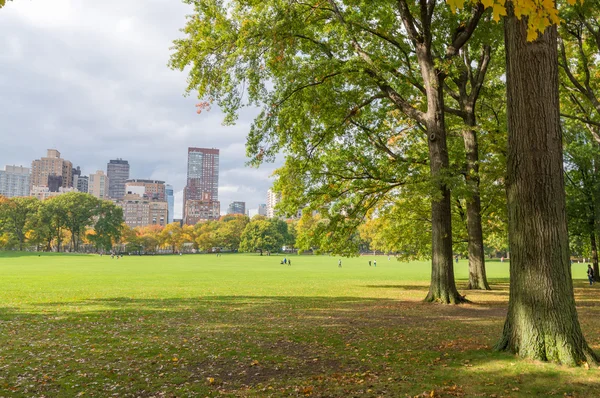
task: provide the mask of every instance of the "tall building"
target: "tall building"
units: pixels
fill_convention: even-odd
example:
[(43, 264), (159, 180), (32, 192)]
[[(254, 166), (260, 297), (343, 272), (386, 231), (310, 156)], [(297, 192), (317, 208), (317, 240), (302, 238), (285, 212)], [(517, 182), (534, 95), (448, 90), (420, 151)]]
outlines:
[(167, 184), (165, 189), (167, 204), (168, 202), (168, 222), (169, 224), (173, 222), (174, 218), (174, 191), (172, 185), (168, 184)]
[(50, 192), (59, 192), (59, 188), (62, 188), (63, 182), (63, 177), (60, 175), (49, 175), (48, 177), (48, 181), (47, 188), (48, 186)]
[(207, 192), (204, 199), (196, 200), (188, 199), (190, 200), (185, 201), (184, 214), (185, 218), (183, 223), (190, 225), (194, 225), (199, 222), (220, 219), (220, 202), (211, 200), (210, 196)]
[(130, 167), (128, 161), (119, 158), (119, 159), (110, 160), (107, 166), (107, 174), (109, 181), (109, 198), (122, 198), (125, 194), (125, 185), (127, 180), (129, 180), (129, 175)]
[(227, 214), (239, 214), (246, 215), (245, 202), (233, 201), (235, 202), (230, 203), (229, 208), (228, 206)]
[(259, 204), (258, 207), (258, 213), (256, 214), (263, 216), (267, 216), (267, 205), (265, 204)]
[(30, 188), (31, 190), (34, 186), (43, 187), (48, 187), (49, 185), (48, 176), (58, 176), (62, 177), (61, 187), (67, 188), (72, 186), (72, 162), (62, 159), (58, 150), (52, 149), (47, 150), (47, 156), (33, 161), (31, 169)]
[(81, 175), (81, 170), (80, 166), (76, 166), (78, 167), (72, 169), (72, 179), (71, 186), (75, 188), (77, 188), (77, 184), (78, 180)]
[(269, 219), (275, 217), (276, 213), (275, 208), (277, 204), (281, 201), (281, 194), (272, 190), (273, 189), (269, 189), (267, 193), (266, 215)]
[(207, 219), (208, 220), (220, 218), (220, 204), (218, 200), (219, 151), (218, 149), (200, 148), (189, 147), (188, 152), (187, 177), (187, 183), (184, 189), (184, 223), (191, 225), (195, 224), (199, 220)]
[(153, 225), (165, 226), (167, 222), (168, 205), (166, 201), (160, 201), (156, 199), (149, 199), (133, 193), (126, 193), (121, 199), (111, 199), (116, 205), (122, 207), (125, 224), (132, 228)]
[(7, 165), (4, 170), (0, 170), (0, 195), (8, 197), (30, 196), (30, 169), (22, 166), (11, 166)]
[(89, 177), (87, 176), (77, 176), (76, 182), (77, 184), (78, 185), (74, 186), (79, 192), (88, 193), (89, 189)]
[(132, 190), (132, 187), (143, 187), (144, 191), (143, 196), (149, 199), (156, 199), (160, 201), (166, 201), (165, 186), (165, 182), (156, 180), (136, 179), (128, 179), (125, 183), (125, 187), (124, 192)]
[(95, 174), (90, 174), (89, 179), (88, 192), (92, 195), (98, 198), (103, 199), (109, 199), (109, 179), (107, 175), (102, 170), (98, 170)]

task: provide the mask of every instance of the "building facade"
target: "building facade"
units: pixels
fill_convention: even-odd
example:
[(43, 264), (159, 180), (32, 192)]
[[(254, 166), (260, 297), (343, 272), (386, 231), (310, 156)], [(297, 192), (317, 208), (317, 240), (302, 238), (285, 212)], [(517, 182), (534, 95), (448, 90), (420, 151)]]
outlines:
[(258, 213), (256, 214), (263, 216), (267, 216), (267, 205), (265, 204), (259, 204), (258, 207)]
[(32, 162), (30, 184), (30, 191), (34, 186), (43, 187), (48, 187), (49, 185), (48, 176), (59, 176), (62, 178), (61, 187), (65, 188), (72, 187), (72, 162), (62, 159), (58, 150), (52, 149), (47, 150), (47, 156)]
[(219, 160), (219, 149), (211, 148), (200, 148), (188, 147), (187, 182), (184, 192), (183, 218), (185, 224), (192, 225), (199, 221), (195, 220), (216, 219), (220, 218), (220, 204), (218, 200)]
[(166, 198), (166, 199), (168, 206), (168, 222), (169, 224), (173, 222), (174, 218), (174, 190), (172, 186), (173, 185), (167, 184), (165, 188)]
[(230, 203), (228, 207), (227, 214), (240, 214), (245, 215), (246, 213), (246, 209), (245, 202), (235, 201), (231, 203)]
[(11, 197), (30, 196), (30, 169), (22, 166), (11, 166), (7, 165), (4, 170), (0, 170), (0, 195), (7, 197)]
[(77, 176), (76, 181), (76, 186), (74, 186), (79, 192), (88, 193), (89, 191), (89, 177), (87, 176)]
[(125, 191), (130, 191), (135, 189), (131, 187), (144, 187), (144, 192), (143, 196), (149, 199), (153, 199), (161, 201), (166, 201), (165, 185), (164, 181), (155, 180), (137, 179), (128, 179), (125, 184), (126, 188)]
[(117, 198), (122, 198), (125, 194), (125, 187), (126, 183), (129, 179), (130, 166), (127, 160), (119, 159), (109, 160), (109, 162), (107, 165), (107, 175), (109, 179), (109, 197), (119, 199)]
[(46, 199), (70, 192), (75, 192), (75, 188), (71, 187), (67, 188), (60, 187), (57, 192), (52, 192), (48, 187), (44, 186), (33, 186), (30, 192), (30, 196), (35, 197), (40, 200), (46, 200)]
[(88, 192), (92, 195), (100, 199), (109, 199), (109, 179), (107, 175), (101, 170), (99, 170), (95, 173), (89, 176)]
[(168, 207), (167, 202), (144, 198), (136, 194), (127, 193), (121, 199), (112, 199), (113, 203), (122, 208), (125, 224), (132, 228), (154, 225), (165, 226), (167, 222)]
[(275, 217), (276, 213), (275, 207), (281, 200), (281, 194), (272, 190), (273, 189), (269, 189), (267, 193), (266, 214), (267, 218), (271, 218)]
[(220, 219), (220, 202), (211, 200), (209, 195), (207, 194), (204, 200), (190, 200), (185, 201), (184, 215), (185, 215), (184, 223), (188, 225), (194, 225), (199, 222), (214, 220)]

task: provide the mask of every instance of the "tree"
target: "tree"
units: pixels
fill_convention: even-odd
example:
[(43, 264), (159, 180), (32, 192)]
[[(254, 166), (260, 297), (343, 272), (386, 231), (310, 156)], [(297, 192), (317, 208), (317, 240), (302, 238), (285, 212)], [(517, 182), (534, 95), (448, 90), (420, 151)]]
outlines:
[(281, 224), (282, 220), (272, 219), (265, 219), (261, 217), (255, 217), (247, 224), (242, 234), (240, 246), (240, 251), (247, 252), (254, 252), (259, 251), (262, 256), (263, 251), (276, 252), (280, 251), (282, 247), (285, 243), (287, 230), (287, 224), (283, 223), (286, 227), (285, 233)]
[(95, 245), (97, 249), (102, 249), (108, 251), (112, 249), (114, 243), (120, 239), (123, 231), (123, 212), (122, 208), (109, 201), (99, 201), (98, 206), (95, 211), (94, 214), (96, 220), (94, 224), (94, 234), (89, 235), (90, 239)]
[(588, 346), (582, 334), (576, 312), (569, 254), (563, 173), (562, 144), (559, 105), (557, 37), (556, 21), (545, 21), (543, 33), (528, 36), (527, 20), (518, 18), (511, 3), (507, 3), (507, 16), (504, 21), (507, 71), (508, 141), (507, 195), (508, 199), (509, 235), (511, 254), (509, 307), (502, 337), (496, 348), (516, 353), (523, 357), (572, 365), (584, 362), (596, 364), (598, 359)]
[(166, 245), (170, 246), (173, 254), (177, 251), (180, 251), (183, 245), (183, 232), (182, 228), (180, 224), (176, 222), (171, 223), (164, 227), (158, 236), (159, 242)]
[[(330, 196), (328, 205), (315, 210), (327, 215), (332, 239), (339, 243), (338, 252), (348, 252), (340, 243), (350, 241), (365, 214), (389, 193), (406, 183), (404, 177), (388, 176), (385, 172), (411, 160), (401, 146), (392, 149), (387, 144), (389, 139), (406, 130), (423, 135), (431, 182), (432, 230), (432, 280), (427, 300), (454, 304), (463, 301), (456, 288), (453, 274), (451, 216), (443, 84), (447, 73), (445, 65), (469, 39), (484, 12), (481, 4), (474, 5), (467, 13), (455, 17), (433, 0), (420, 0), (416, 6), (403, 1), (362, 2), (359, 7), (349, 7), (335, 0), (314, 4), (272, 0), (248, 5), (244, 2), (229, 2), (225, 5), (215, 0), (195, 1), (197, 15), (189, 19), (185, 31), (189, 37), (175, 42), (176, 53), (172, 56), (171, 67), (183, 69), (192, 64), (188, 91), (197, 90), (202, 101), (200, 111), (214, 98), (227, 114), (226, 121), (231, 122), (242, 105), (240, 88), (246, 87), (249, 103), (263, 105), (263, 113), (256, 119), (248, 139), (248, 150), (255, 165), (270, 159), (281, 149), (287, 151), (286, 168), (296, 167), (298, 173), (314, 178), (315, 184), (296, 185), (289, 190), (314, 186), (318, 190), (327, 190), (320, 182), (325, 177), (334, 183), (328, 189), (343, 193), (338, 196)], [(335, 157), (336, 168), (322, 168), (319, 172), (312, 163), (317, 155), (325, 163), (328, 156)], [(348, 164), (348, 143), (359, 143), (357, 159)], [(392, 111), (398, 115), (392, 126), (385, 126), (382, 122)], [(453, 21), (444, 26), (436, 22), (445, 18)], [(314, 192), (309, 189), (304, 196), (315, 198)], [(336, 151), (336, 143), (344, 146), (343, 151)], [(335, 209), (343, 211), (341, 215), (333, 213)], [(352, 190), (354, 183), (361, 188)]]
[(46, 246), (45, 250), (50, 251), (54, 242), (56, 246), (56, 250), (60, 252), (64, 238), (67, 220), (66, 210), (57, 199), (60, 196), (56, 196), (45, 200), (41, 203), (35, 218), (34, 223), (35, 234), (37, 235), (37, 239), (44, 242)]
[(64, 217), (64, 227), (71, 233), (71, 249), (78, 252), (82, 236), (88, 226), (92, 226), (92, 217), (96, 215), (101, 204), (100, 200), (89, 194), (77, 192), (70, 192), (55, 197), (53, 200), (56, 205), (61, 208), (61, 213)]
[(225, 215), (218, 221), (217, 238), (220, 243), (214, 246), (221, 246), (227, 248), (232, 251), (238, 251), (241, 241), (241, 236), (246, 226), (250, 221), (248, 217), (244, 215)]
[(16, 197), (0, 201), (0, 219), (2, 219), (3, 228), (17, 241), (19, 250), (23, 250), (27, 231), (32, 222), (33, 216), (38, 210), (40, 203), (38, 199), (31, 197)]
[(212, 248), (219, 247), (220, 243), (218, 238), (217, 233), (219, 226), (218, 221), (207, 221), (198, 223), (194, 226), (196, 237), (195, 241), (199, 249), (208, 252), (212, 251)]

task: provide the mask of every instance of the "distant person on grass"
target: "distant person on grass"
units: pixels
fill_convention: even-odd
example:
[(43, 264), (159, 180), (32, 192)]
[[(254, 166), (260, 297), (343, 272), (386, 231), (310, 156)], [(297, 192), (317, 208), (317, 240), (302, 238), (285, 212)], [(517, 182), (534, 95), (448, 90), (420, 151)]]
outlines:
[(338, 261), (338, 267), (342, 267), (342, 262), (340, 258)]
[(371, 268), (372, 264), (372, 262), (370, 259), (369, 261), (369, 265)]
[(591, 265), (592, 264), (588, 264), (587, 275), (589, 280), (590, 286), (593, 285), (594, 279), (594, 271)]
[(375, 259), (373, 263), (374, 267), (376, 267), (377, 263)]

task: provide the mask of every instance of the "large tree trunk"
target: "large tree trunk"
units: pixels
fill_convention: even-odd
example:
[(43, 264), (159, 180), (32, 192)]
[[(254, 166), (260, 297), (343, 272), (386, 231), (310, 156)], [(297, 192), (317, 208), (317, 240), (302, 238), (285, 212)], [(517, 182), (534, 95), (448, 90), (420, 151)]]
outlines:
[(599, 269), (598, 258), (597, 243), (596, 238), (595, 231), (594, 231), (590, 233), (590, 241), (592, 253), (592, 260), (594, 272), (594, 280), (598, 281), (599, 279), (600, 281), (600, 276), (598, 275)]
[(505, 22), (505, 39), (507, 60), (508, 145), (507, 186), (509, 225), (509, 242), (511, 250), (509, 307), (502, 337), (496, 348), (509, 351), (530, 359), (555, 362), (568, 365), (577, 365), (585, 362), (596, 364), (598, 358), (588, 346), (581, 331), (575, 304), (569, 254), (562, 156), (562, 141), (559, 114), (557, 47), (557, 26), (549, 27), (535, 42), (527, 42), (526, 21), (517, 19), (510, 7)]
[[(482, 228), (481, 221), (481, 202), (479, 186), (479, 165), (477, 135), (473, 128), (468, 128), (463, 131), (463, 138), (466, 154), (467, 163), (466, 174), (466, 182), (469, 193), (466, 203), (467, 213), (468, 250), (469, 260), (469, 280), (468, 289), (473, 289), (490, 290), (486, 275)], [(469, 114), (466, 121), (467, 126), (472, 127), (476, 125), (475, 115)]]
[(450, 191), (444, 182), (444, 176), (448, 169), (449, 165), (444, 116), (443, 77), (433, 67), (433, 61), (428, 65), (421, 65), (424, 76), (428, 102), (427, 127), (430, 162), (430, 173), (440, 193), (432, 199), (432, 269), (430, 289), (425, 301), (432, 302), (440, 302), (446, 304), (457, 304), (465, 301), (456, 289), (453, 264), (451, 216), (451, 198)]

